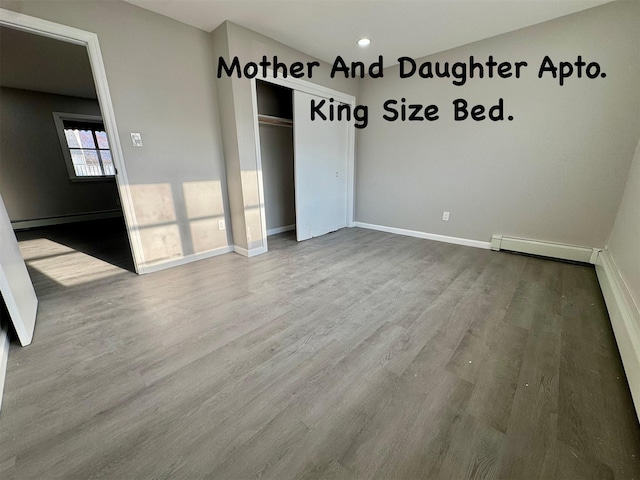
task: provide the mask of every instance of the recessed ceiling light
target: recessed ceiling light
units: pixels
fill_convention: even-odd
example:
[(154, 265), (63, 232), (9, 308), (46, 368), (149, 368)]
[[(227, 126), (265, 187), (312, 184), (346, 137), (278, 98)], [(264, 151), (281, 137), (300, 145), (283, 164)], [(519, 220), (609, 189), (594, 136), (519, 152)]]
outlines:
[(371, 40), (370, 39), (365, 37), (366, 38), (362, 38), (357, 41), (357, 45), (361, 47), (367, 47), (371, 42)]

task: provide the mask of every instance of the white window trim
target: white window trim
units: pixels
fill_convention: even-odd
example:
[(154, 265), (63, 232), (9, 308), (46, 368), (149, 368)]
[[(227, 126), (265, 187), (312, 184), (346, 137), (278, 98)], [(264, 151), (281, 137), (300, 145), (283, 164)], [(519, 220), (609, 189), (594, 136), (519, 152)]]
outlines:
[(71, 181), (98, 181), (113, 180), (116, 175), (86, 176), (79, 176), (76, 174), (70, 151), (64, 131), (64, 120), (103, 123), (103, 119), (101, 116), (58, 112), (52, 112), (57, 133), (67, 169)]

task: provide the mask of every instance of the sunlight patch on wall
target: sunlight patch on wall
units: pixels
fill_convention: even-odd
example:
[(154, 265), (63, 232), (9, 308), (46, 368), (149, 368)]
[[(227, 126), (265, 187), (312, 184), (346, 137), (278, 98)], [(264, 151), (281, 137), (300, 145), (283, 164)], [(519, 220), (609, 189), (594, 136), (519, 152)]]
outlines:
[(219, 230), (217, 219), (203, 219), (190, 222), (190, 227), (194, 253), (199, 253), (216, 249), (227, 245), (227, 239), (225, 231)]
[(131, 185), (130, 189), (145, 259), (147, 263), (175, 258), (183, 256), (182, 243), (178, 225), (176, 223), (176, 215), (171, 184), (161, 183), (163, 184), (143, 184)]
[(207, 181), (187, 182), (183, 183), (183, 191), (187, 214), (189, 219), (205, 218), (223, 215), (223, 202), (220, 181), (217, 180)]
[(147, 263), (174, 258), (182, 257), (183, 253), (179, 229), (176, 224), (172, 224), (153, 227), (145, 227), (140, 229), (140, 236), (144, 251), (145, 258)]
[(261, 209), (261, 204), (259, 196), (258, 181), (258, 176), (256, 170), (244, 170), (241, 172), (245, 206), (244, 204), (245, 219), (247, 230), (247, 241), (249, 249), (259, 247), (263, 245), (263, 239)]
[(220, 228), (219, 220), (224, 220), (224, 210), (220, 180), (207, 181), (187, 182), (183, 183), (183, 192), (186, 209), (189, 220), (192, 243), (194, 253), (199, 253), (227, 246), (226, 230)]
[(139, 184), (130, 186), (130, 190), (139, 227), (156, 225), (175, 222), (176, 216), (171, 186), (170, 184), (165, 183), (161, 184)]

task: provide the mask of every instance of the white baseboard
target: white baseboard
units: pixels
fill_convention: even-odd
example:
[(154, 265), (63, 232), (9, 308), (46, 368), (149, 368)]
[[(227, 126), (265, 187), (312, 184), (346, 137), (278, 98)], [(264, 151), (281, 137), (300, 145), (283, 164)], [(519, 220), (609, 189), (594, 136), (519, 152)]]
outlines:
[(267, 248), (263, 246), (254, 248), (250, 250), (248, 250), (242, 247), (235, 245), (233, 247), (233, 251), (234, 251), (239, 254), (249, 258), (262, 254), (267, 252)]
[(575, 261), (594, 264), (598, 254), (602, 250), (597, 248), (586, 247), (520, 238), (497, 235), (492, 235), (491, 249), (497, 251), (502, 250), (535, 255), (565, 260)]
[(602, 251), (598, 257), (596, 264), (596, 272), (605, 301), (626, 375), (638, 417), (640, 421), (640, 309), (633, 299), (631, 293), (613, 259), (608, 251)]
[(232, 252), (234, 251), (232, 246), (219, 247), (221, 248), (195, 254), (192, 254), (177, 258), (144, 265), (139, 268), (139, 273), (144, 274), (151, 273), (182, 265), (201, 260)]
[(274, 229), (268, 229), (267, 231), (267, 235), (269, 236), (294, 230), (295, 230), (296, 226), (295, 224), (294, 224), (286, 226), (273, 228)]
[(486, 242), (463, 238), (446, 236), (442, 235), (398, 228), (365, 223), (361, 222), (354, 222), (354, 226), (357, 227), (390, 233), (408, 236), (454, 244), (468, 246), (485, 249), (490, 249), (492, 245), (488, 242)]
[(104, 211), (66, 215), (30, 220), (26, 220), (11, 222), (12, 228), (16, 230), (39, 227), (56, 225), (86, 221), (113, 218), (122, 217), (123, 215), (122, 210), (109, 210)]
[(3, 392), (6, 375), (6, 371), (8, 363), (8, 357), (10, 346), (8, 331), (8, 323), (0, 325), (0, 408), (1, 410), (2, 402)]

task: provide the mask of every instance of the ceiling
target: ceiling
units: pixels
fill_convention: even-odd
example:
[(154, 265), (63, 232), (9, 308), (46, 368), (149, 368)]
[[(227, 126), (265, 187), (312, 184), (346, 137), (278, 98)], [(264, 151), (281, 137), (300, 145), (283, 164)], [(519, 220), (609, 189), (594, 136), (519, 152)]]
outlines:
[[(346, 60), (370, 62), (376, 60), (378, 55), (383, 55), (385, 67), (394, 64), (399, 56), (417, 58), (522, 28), (606, 3), (613, 0), (125, 0), (130, 3), (175, 19), (208, 32), (213, 30), (226, 20), (241, 25), (322, 60), (332, 63), (338, 54)], [(364, 36), (371, 38), (372, 44), (365, 49), (356, 46), (355, 41)]]
[[(383, 54), (386, 66), (392, 65), (399, 56), (420, 57), (524, 27), (611, 1), (606, 0), (280, 0), (127, 0), (132, 3), (210, 32), (226, 20), (242, 25), (317, 58), (331, 62), (340, 54), (348, 61), (373, 61)], [(96, 94), (88, 56), (85, 47), (0, 26), (0, 86), (96, 99)], [(355, 46), (356, 40), (363, 36), (372, 37), (372, 43), (366, 50)]]
[(97, 98), (91, 69), (87, 51), (85, 47), (6, 27), (0, 27), (0, 86), (87, 98)]

